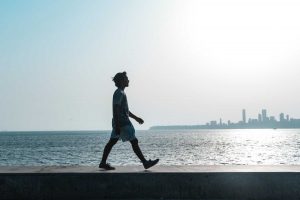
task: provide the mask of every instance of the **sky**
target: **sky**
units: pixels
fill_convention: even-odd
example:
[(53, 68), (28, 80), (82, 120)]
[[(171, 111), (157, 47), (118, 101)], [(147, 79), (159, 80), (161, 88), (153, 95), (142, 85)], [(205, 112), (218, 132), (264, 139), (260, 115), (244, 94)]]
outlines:
[(261, 109), (268, 109), (268, 115), (274, 115), (277, 119), (280, 111), (295, 118), (300, 118), (300, 21), (300, 1), (242, 0), (234, 1), (160, 0), (133, 0), (81, 1), (73, 0), (57, 1), (47, 0), (41, 1), (1, 0), (0, 8), (0, 130), (111, 130), (112, 108), (112, 97), (115, 87), (112, 78), (117, 72), (126, 71), (130, 80), (129, 87), (125, 89), (127, 95), (130, 111), (144, 119), (145, 123), (141, 126), (132, 120), (136, 129), (146, 129), (155, 125), (183, 125), (204, 124), (210, 120), (239, 121), (242, 117), (242, 109), (246, 109), (248, 117), (256, 118)]

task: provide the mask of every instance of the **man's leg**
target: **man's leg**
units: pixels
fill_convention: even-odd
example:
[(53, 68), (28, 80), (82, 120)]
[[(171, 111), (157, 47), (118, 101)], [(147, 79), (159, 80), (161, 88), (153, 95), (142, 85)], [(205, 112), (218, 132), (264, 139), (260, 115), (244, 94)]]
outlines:
[(135, 153), (136, 154), (143, 164), (144, 168), (147, 169), (157, 164), (159, 160), (160, 159), (150, 160), (146, 160), (143, 155), (140, 149), (138, 143), (138, 141), (135, 137), (135, 139), (130, 141), (132, 145), (132, 147)]
[(138, 146), (138, 141), (136, 138), (130, 141), (130, 142), (132, 146), (133, 150), (138, 157), (142, 163), (146, 162), (146, 160), (143, 155), (142, 150), (141, 152), (139, 145)]
[(99, 166), (99, 168), (102, 163), (102, 165), (106, 164), (106, 161), (111, 150), (114, 145), (118, 142), (118, 138), (111, 138), (107, 144), (106, 145), (104, 149), (102, 158), (101, 162)]

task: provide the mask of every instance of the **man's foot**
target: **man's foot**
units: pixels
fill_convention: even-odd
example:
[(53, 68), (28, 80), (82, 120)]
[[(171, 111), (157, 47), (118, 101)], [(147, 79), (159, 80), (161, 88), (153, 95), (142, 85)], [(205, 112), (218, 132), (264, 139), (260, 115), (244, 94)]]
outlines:
[(107, 170), (115, 170), (114, 166), (113, 168), (109, 163), (101, 163), (99, 164), (99, 168), (101, 168)]
[(159, 160), (160, 159), (156, 159), (156, 160), (151, 161), (153, 160), (148, 160), (143, 163), (144, 168), (147, 169), (157, 164)]

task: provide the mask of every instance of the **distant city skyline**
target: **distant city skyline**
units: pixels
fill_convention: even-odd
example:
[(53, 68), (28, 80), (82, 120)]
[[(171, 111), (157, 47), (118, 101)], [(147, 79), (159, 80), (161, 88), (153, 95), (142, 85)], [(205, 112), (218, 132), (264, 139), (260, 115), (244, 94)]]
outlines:
[(208, 122), (204, 125), (183, 125), (157, 126), (153, 126), (149, 128), (152, 129), (169, 129), (167, 128), (174, 129), (186, 129), (184, 128), (191, 129), (198, 129), (196, 128), (203, 129), (235, 129), (242, 128), (240, 129), (247, 128), (251, 129), (254, 128), (300, 128), (300, 119), (293, 118), (281, 112), (278, 116), (278, 121), (275, 116), (268, 116), (267, 109), (262, 109), (260, 114), (259, 112), (257, 116), (257, 118), (249, 118), (247, 119), (246, 109), (242, 109), (241, 118), (241, 120), (237, 122), (234, 122), (230, 120), (227, 121), (227, 123), (224, 123), (222, 118), (219, 119), (219, 124), (217, 120), (213, 120), (209, 122)]
[(242, 111), (241, 120), (237, 122), (233, 122), (229, 119), (226, 124), (222, 122), (222, 118), (220, 118), (220, 123), (218, 124), (216, 120), (211, 121), (206, 123), (206, 126), (211, 127), (224, 127), (239, 128), (237, 127), (243, 128), (247, 127), (248, 128), (300, 128), (300, 119), (293, 118), (288, 115), (290, 114), (279, 113), (278, 116), (278, 121), (275, 116), (268, 116), (268, 114), (267, 109), (263, 109), (262, 108), (261, 113), (258, 113), (257, 118), (250, 118), (250, 117), (247, 119), (246, 109), (242, 109)]

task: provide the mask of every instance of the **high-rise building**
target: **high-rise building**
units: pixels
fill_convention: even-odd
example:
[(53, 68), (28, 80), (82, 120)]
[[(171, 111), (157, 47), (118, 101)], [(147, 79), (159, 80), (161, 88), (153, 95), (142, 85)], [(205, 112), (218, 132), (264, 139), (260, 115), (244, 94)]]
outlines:
[(279, 118), (280, 118), (280, 122), (283, 122), (284, 120), (284, 113), (280, 113)]
[(286, 115), (286, 120), (289, 121), (289, 115)]
[(266, 109), (262, 109), (262, 120), (263, 122), (267, 121), (267, 110)]
[(246, 123), (246, 110), (244, 109), (243, 108), (242, 113), (243, 123)]

